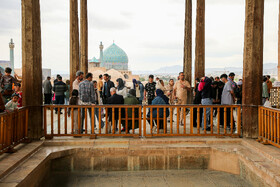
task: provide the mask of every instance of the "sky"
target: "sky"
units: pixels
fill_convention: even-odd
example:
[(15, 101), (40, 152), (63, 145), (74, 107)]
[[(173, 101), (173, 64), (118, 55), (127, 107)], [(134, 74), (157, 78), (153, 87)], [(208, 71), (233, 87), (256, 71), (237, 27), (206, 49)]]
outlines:
[[(185, 0), (88, 0), (89, 51), (88, 55), (90, 59), (94, 57), (99, 57), (99, 44), (101, 40), (105, 48), (111, 45), (113, 41), (127, 53), (129, 58), (129, 68), (133, 71), (142, 71), (154, 69), (158, 69), (165, 66), (183, 65), (184, 30), (185, 8)], [(206, 0), (206, 68), (238, 67), (242, 67), (243, 61), (244, 31), (245, 11), (245, 0)], [(51, 68), (53, 72), (60, 72), (64, 73), (69, 71), (69, 52), (70, 48), (69, 43), (69, 0), (41, 0), (42, 57), (43, 68)], [(9, 52), (8, 43), (12, 37), (15, 43), (15, 67), (21, 67), (21, 0), (0, 0), (0, 60), (9, 60)], [(278, 0), (265, 0), (264, 56), (264, 63), (276, 63), (278, 56), (278, 22), (279, 4)], [(194, 63), (195, 41), (196, 0), (193, 0), (193, 61)]]

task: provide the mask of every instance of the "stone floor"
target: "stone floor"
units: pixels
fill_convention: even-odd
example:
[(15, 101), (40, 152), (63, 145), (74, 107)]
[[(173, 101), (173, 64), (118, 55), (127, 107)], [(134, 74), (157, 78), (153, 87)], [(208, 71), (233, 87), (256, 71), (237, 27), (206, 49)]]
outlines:
[(92, 186), (99, 187), (112, 187), (110, 186), (127, 187), (139, 186), (148, 187), (186, 187), (184, 186), (193, 187), (223, 187), (227, 186), (236, 187), (248, 187), (252, 186), (249, 182), (241, 178), (237, 175), (222, 172), (206, 170), (202, 170), (164, 171), (160, 171), (157, 170), (153, 171), (138, 171), (130, 172), (126, 171), (110, 172), (102, 172), (80, 173), (60, 173), (56, 172), (51, 175), (48, 180), (44, 183), (43, 187), (57, 186), (80, 187)]

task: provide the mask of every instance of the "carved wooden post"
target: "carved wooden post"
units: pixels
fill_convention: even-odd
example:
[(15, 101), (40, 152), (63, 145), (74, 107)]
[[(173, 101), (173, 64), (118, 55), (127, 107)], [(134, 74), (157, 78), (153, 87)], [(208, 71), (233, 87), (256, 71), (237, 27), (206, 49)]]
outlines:
[(195, 78), (200, 78), (204, 76), (205, 76), (205, 0), (197, 0), (197, 6), (196, 29), (196, 37), (195, 56)]
[(29, 122), (28, 127), (29, 131), (28, 136), (31, 139), (40, 139), (43, 135), (43, 128), (42, 97), (42, 68), (41, 45), (41, 34), (40, 11), (40, 0), (21, 0), (22, 6), (22, 62), (23, 100), (23, 105), (29, 108)]
[(80, 70), (84, 72), (84, 74), (87, 74), (88, 70), (88, 24), (87, 7), (87, 0), (80, 0), (80, 32), (81, 54), (81, 59)]
[[(184, 70), (185, 78), (191, 85), (192, 83), (192, 0), (186, 0), (185, 9), (185, 29), (184, 48)], [(187, 102), (188, 104), (192, 104), (192, 91), (188, 91)]]
[(243, 74), (243, 105), (244, 103), (243, 112), (243, 133), (244, 137), (257, 138), (258, 134), (258, 108), (257, 106), (262, 104), (262, 88), (263, 66), (263, 37), (264, 15), (264, 0), (246, 0), (246, 10), (244, 48)]
[(70, 0), (70, 88), (72, 91), (72, 84), (76, 77), (76, 73), (79, 69), (79, 53), (79, 31), (78, 12), (78, 0)]
[(278, 19), (279, 23), (279, 24), (278, 28), (279, 26), (278, 30), (279, 28), (278, 33), (278, 81), (280, 81), (280, 2), (279, 5), (279, 21)]

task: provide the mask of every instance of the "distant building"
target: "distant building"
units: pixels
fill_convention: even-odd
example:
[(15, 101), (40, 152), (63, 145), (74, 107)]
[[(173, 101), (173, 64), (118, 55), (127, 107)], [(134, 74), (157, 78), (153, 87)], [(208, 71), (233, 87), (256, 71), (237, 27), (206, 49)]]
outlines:
[(8, 61), (0, 60), (0, 71), (3, 75), (4, 73), (4, 71), (6, 67), (10, 67), (11, 64), (10, 61)]
[[(45, 80), (49, 75), (51, 78), (51, 69), (49, 69), (43, 68), (42, 71), (42, 80)], [(15, 71), (16, 74), (20, 77), (22, 77), (22, 69), (20, 68), (16, 68)]]

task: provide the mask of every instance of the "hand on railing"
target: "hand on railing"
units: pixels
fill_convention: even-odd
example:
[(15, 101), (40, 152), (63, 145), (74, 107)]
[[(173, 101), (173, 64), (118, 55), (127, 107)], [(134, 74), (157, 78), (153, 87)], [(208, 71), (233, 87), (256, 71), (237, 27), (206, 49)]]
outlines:
[(19, 111), (19, 109), (17, 108), (11, 111), (9, 110), (5, 110), (5, 112), (9, 114), (9, 113), (13, 113), (14, 112), (15, 113)]

